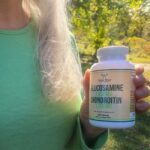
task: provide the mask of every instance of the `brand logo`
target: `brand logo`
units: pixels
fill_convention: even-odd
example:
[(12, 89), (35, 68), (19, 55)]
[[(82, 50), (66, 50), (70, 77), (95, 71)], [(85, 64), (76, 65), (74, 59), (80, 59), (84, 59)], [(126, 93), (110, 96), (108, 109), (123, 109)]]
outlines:
[(112, 80), (108, 77), (108, 73), (101, 73), (100, 76), (99, 82), (110, 82)]

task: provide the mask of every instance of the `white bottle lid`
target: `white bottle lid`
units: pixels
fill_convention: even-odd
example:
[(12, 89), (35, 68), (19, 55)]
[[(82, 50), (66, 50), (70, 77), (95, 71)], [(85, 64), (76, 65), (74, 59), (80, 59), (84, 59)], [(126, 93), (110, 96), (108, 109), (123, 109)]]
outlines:
[(129, 52), (129, 48), (125, 46), (109, 46), (107, 47), (106, 47), (98, 49), (97, 54), (97, 58), (101, 60), (106, 60), (121, 59), (126, 59), (126, 57)]

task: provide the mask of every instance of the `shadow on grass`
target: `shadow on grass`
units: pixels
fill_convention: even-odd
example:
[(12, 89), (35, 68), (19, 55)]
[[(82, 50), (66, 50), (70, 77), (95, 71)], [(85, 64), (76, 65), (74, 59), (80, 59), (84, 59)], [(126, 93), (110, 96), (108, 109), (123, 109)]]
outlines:
[(90, 69), (90, 68), (92, 64), (87, 63), (89, 64), (85, 63), (80, 64), (82, 65), (82, 69), (83, 75), (84, 73), (86, 70), (86, 69)]
[(97, 58), (92, 57), (94, 56), (86, 55), (80, 55), (81, 57), (81, 62), (83, 75), (86, 69), (91, 67), (94, 63), (98, 62)]
[[(104, 149), (107, 150), (109, 150), (111, 147), (111, 150), (150, 150), (150, 112), (147, 112), (137, 117), (136, 122), (136, 123), (135, 127), (129, 129), (119, 130), (111, 130), (110, 133), (110, 139)], [(112, 142), (112, 141), (114, 141), (113, 145)], [(111, 145), (113, 146), (110, 146)]]

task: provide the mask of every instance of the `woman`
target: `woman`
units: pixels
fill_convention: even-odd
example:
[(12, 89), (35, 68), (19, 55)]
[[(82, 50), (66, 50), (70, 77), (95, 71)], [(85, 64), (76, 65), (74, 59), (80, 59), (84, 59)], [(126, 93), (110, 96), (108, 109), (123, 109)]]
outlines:
[[(98, 149), (103, 146), (107, 138), (108, 133), (107, 129), (103, 129), (92, 127), (88, 122), (89, 81), (90, 72), (88, 69), (86, 72), (83, 79), (84, 91), (84, 98), (83, 103), (80, 95), (82, 75), (76, 52), (75, 42), (68, 28), (66, 14), (66, 0), (0, 0), (0, 73), (0, 120), (0, 150), (65, 150), (81, 150)], [(146, 102), (138, 100), (149, 95), (150, 91), (144, 84), (145, 82), (143, 75), (143, 68), (139, 67), (135, 69), (137, 73), (135, 80), (136, 90), (136, 97), (137, 101), (136, 106), (136, 110), (141, 113), (146, 111), (150, 106)]]

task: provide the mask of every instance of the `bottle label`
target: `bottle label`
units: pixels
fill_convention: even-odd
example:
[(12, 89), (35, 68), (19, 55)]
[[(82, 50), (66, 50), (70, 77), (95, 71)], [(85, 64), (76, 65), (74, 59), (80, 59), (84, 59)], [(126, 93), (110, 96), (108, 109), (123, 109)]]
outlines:
[(107, 70), (99, 70), (91, 71), (90, 80), (90, 93), (89, 114), (89, 119), (92, 120), (98, 121), (123, 122), (135, 121), (135, 100), (134, 95), (135, 89), (133, 81), (133, 77), (135, 76), (135, 70), (127, 69), (111, 69)]

